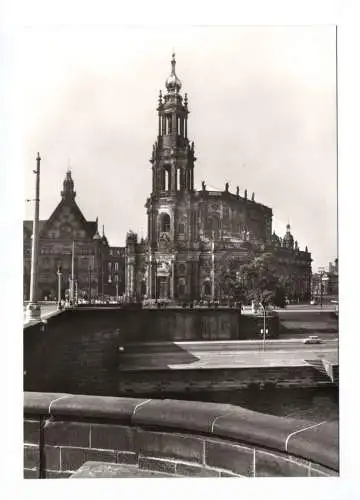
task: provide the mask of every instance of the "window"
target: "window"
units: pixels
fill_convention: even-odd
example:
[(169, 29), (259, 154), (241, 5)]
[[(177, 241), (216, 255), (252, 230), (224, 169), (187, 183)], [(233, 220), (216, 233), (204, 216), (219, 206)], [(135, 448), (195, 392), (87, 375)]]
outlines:
[(178, 269), (179, 274), (184, 275), (182, 274), (186, 274), (185, 273), (186, 268), (184, 264), (179, 264)]
[(210, 281), (206, 281), (204, 284), (204, 295), (206, 296), (210, 296), (211, 294), (211, 285)]
[(108, 264), (108, 269), (109, 273), (111, 273), (112, 267), (112, 265), (110, 261)]
[(108, 283), (111, 283), (112, 281), (111, 276), (109, 273), (108, 279)]
[(118, 262), (116, 262), (115, 265), (115, 272), (118, 272)]
[(160, 231), (163, 232), (170, 232), (170, 217), (167, 213), (163, 213), (160, 217)]
[(185, 230), (185, 228), (184, 223), (179, 223), (178, 226), (178, 233), (180, 234), (184, 234)]
[(214, 214), (209, 216), (206, 220), (205, 229), (206, 236), (210, 238), (218, 233), (220, 225), (219, 223), (219, 219), (217, 215), (218, 214)]

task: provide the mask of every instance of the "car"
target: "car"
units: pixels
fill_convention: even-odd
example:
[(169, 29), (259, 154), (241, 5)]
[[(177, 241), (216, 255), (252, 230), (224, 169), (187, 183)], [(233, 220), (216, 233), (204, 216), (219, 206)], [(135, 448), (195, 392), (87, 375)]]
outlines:
[(316, 300), (311, 300), (310, 303), (310, 305), (316, 305)]
[(304, 344), (319, 344), (323, 341), (317, 336), (310, 336), (306, 338), (303, 341)]

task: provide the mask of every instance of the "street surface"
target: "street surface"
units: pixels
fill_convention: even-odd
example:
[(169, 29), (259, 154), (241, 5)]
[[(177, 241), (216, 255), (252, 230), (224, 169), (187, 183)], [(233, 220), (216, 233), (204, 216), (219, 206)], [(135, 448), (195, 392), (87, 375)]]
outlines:
[(174, 369), (225, 368), (284, 366), (303, 366), (311, 364), (322, 363), (323, 360), (338, 364), (338, 342), (334, 340), (327, 340), (320, 344), (305, 344), (300, 340), (268, 340), (264, 345), (262, 341), (224, 341), (180, 342), (148, 343), (128, 344), (120, 347), (124, 349), (120, 351), (121, 361), (120, 365), (122, 370), (166, 369)]

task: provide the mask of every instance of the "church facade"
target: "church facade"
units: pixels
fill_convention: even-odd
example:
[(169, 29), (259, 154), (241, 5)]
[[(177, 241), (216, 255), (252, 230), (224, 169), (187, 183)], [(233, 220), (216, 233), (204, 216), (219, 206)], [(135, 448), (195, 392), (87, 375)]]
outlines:
[(166, 92), (164, 97), (160, 91), (157, 110), (158, 116), (158, 134), (151, 154), (152, 188), (146, 206), (148, 223), (146, 240), (138, 241), (137, 235), (131, 231), (127, 234), (125, 257), (125, 295), (128, 302), (159, 300), (174, 302), (209, 300), (221, 301), (231, 299), (226, 277), (256, 257), (270, 252), (275, 255), (279, 266), (289, 278), (288, 296), (300, 300), (310, 299), (311, 277), (311, 255), (307, 249), (301, 252), (287, 225), (285, 237), (279, 238), (272, 230), (272, 209), (255, 201), (255, 195), (248, 196), (247, 190), (241, 196), (238, 187), (235, 193), (230, 192), (228, 182), (222, 191), (210, 191), (203, 180), (201, 190), (194, 190), (195, 164), (196, 160), (194, 143), (188, 138), (188, 121), (189, 113), (187, 93), (183, 98), (180, 92), (182, 84), (176, 74), (175, 58), (173, 54), (171, 73), (166, 82)]
[[(63, 299), (69, 294), (72, 271), (74, 268), (74, 289), (78, 298), (93, 299), (108, 296), (114, 297), (124, 295), (124, 281), (125, 251), (124, 247), (111, 247), (108, 242), (103, 230), (102, 235), (99, 234), (98, 219), (91, 221), (86, 220), (75, 200), (76, 196), (73, 179), (70, 170), (66, 174), (61, 193), (61, 200), (48, 220), (39, 221), (38, 295), (39, 300), (58, 300), (58, 270), (61, 269), (61, 295)], [(24, 300), (29, 299), (32, 235), (33, 221), (24, 221), (23, 230), (24, 252), (23, 256)]]

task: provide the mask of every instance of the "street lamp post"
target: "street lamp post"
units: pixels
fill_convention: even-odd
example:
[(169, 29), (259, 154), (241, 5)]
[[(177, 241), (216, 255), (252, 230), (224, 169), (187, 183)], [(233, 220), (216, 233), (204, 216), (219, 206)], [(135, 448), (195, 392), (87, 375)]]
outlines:
[(88, 296), (89, 300), (89, 304), (91, 304), (91, 277), (92, 269), (90, 264), (88, 268), (89, 276), (89, 298)]
[(211, 243), (211, 281), (212, 285), (211, 290), (212, 303), (214, 303), (215, 299), (215, 251), (214, 253), (215, 248), (214, 235), (214, 231), (213, 233), (213, 237)]
[(75, 282), (75, 290), (74, 301), (74, 305), (77, 305), (78, 303), (78, 279), (76, 279)]
[(59, 264), (57, 272), (58, 280), (58, 300), (57, 307), (59, 311), (61, 308), (61, 283), (62, 269), (60, 265)]
[(118, 274), (115, 275), (116, 289), (116, 300), (118, 303), (119, 299), (119, 278)]
[(263, 310), (263, 329), (261, 329), (261, 334), (263, 334), (263, 350), (265, 350), (265, 346), (266, 334), (268, 333), (268, 329), (266, 329), (266, 309), (262, 302), (259, 303)]
[(41, 317), (41, 308), (38, 302), (38, 260), (39, 248), (38, 244), (39, 236), (39, 216), (40, 194), (40, 163), (41, 159), (39, 153), (36, 156), (37, 168), (34, 172), (36, 176), (35, 193), (35, 204), (33, 224), (32, 245), (31, 271), (30, 286), (30, 292), (29, 303), (26, 309), (26, 321), (38, 321)]
[(71, 277), (70, 296), (70, 300), (74, 305), (75, 293), (74, 273), (75, 265), (75, 242), (73, 239), (72, 248), (72, 252), (71, 271)]

